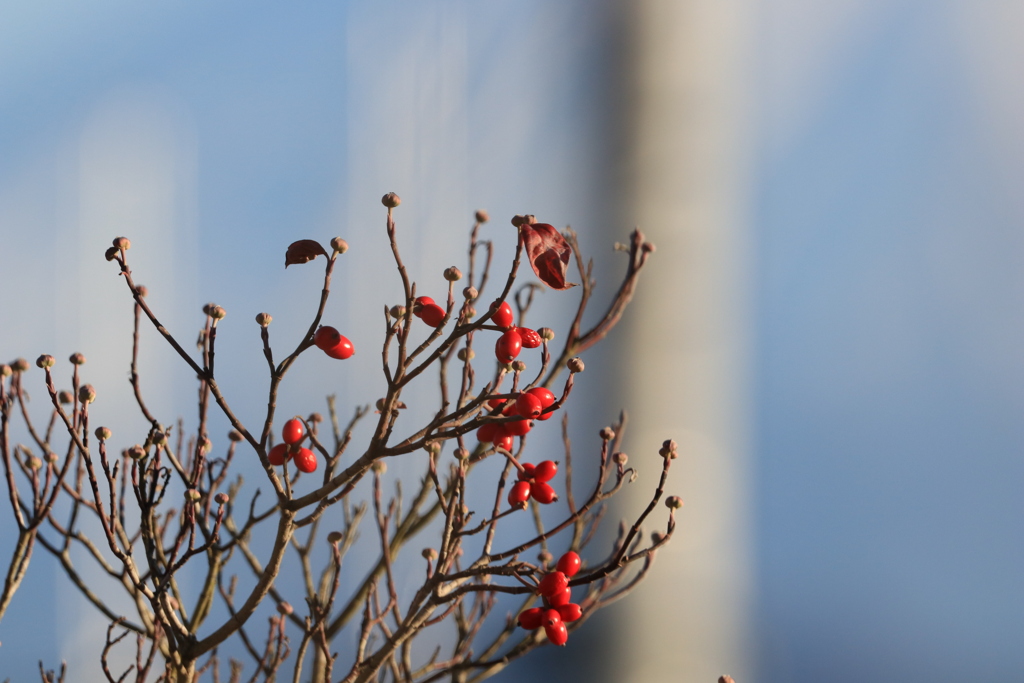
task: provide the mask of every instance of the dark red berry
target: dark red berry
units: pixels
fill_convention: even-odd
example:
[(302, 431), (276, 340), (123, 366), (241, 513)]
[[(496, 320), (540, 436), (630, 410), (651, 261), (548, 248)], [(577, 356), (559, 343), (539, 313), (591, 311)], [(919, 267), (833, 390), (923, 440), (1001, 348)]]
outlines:
[(497, 448), (500, 448), (510, 452), (514, 445), (514, 438), (511, 434), (507, 434), (503, 430), (496, 435), (492, 441), (493, 445)]
[(557, 610), (548, 610), (543, 617), (544, 629), (549, 641), (556, 646), (563, 646), (566, 644), (568, 637), (567, 629)]
[(488, 399), (487, 404), (492, 410), (503, 406), (507, 403), (509, 399), (498, 398), (494, 399)]
[(314, 344), (322, 350), (326, 351), (334, 347), (340, 341), (341, 336), (337, 329), (329, 326), (321, 326), (314, 335)]
[(514, 436), (523, 436), (531, 430), (533, 421), (524, 419), (525, 420), (517, 420), (505, 423), (503, 425), (505, 433)]
[(522, 339), (522, 346), (529, 349), (536, 348), (540, 346), (542, 342), (540, 335), (536, 331), (529, 328), (521, 327), (516, 328)]
[(476, 433), (478, 440), (482, 442), (489, 442), (493, 441), (499, 425), (492, 423), (488, 423), (481, 426)]
[(579, 570), (582, 562), (580, 556), (575, 551), (568, 551), (560, 558), (556, 566), (557, 570), (562, 572), (568, 577), (574, 576)]
[(496, 342), (495, 351), (498, 361), (504, 363), (511, 363), (520, 353), (522, 346), (522, 341), (520, 335), (513, 328), (503, 333)]
[(547, 597), (548, 602), (554, 609), (569, 604), (571, 600), (571, 589), (567, 586), (564, 590)]
[(529, 499), (531, 490), (531, 484), (526, 481), (517, 481), (510, 490), (508, 497), (508, 501), (513, 507), (517, 507), (524, 503)]
[(413, 314), (418, 317), (422, 317), (422, 311), (424, 307), (435, 304), (432, 298), (425, 296), (420, 296), (415, 299), (413, 305)]
[(336, 345), (328, 349), (325, 349), (325, 353), (329, 356), (336, 359), (346, 359), (350, 357), (354, 354), (354, 347), (349, 339), (343, 336), (339, 335), (340, 339)]
[(570, 603), (556, 608), (563, 622), (567, 623), (578, 620), (582, 615), (581, 605)]
[(309, 449), (305, 448), (301, 448), (298, 453), (294, 456), (294, 461), (297, 468), (304, 473), (313, 473), (317, 468), (317, 460), (315, 454)]
[(519, 480), (524, 481), (528, 481), (533, 478), (535, 469), (534, 465), (530, 463), (522, 463), (522, 467), (523, 469), (519, 471), (518, 476)]
[[(555, 403), (556, 399), (555, 395), (545, 387), (535, 387), (525, 392), (534, 396), (540, 400), (542, 409), (546, 409)], [(553, 411), (540, 415), (538, 419), (543, 420), (549, 419), (553, 415)]]
[(518, 414), (527, 418), (536, 418), (543, 411), (543, 406), (539, 398), (529, 393), (521, 393), (517, 398), (515, 403)]
[(441, 325), (446, 314), (445, 310), (436, 304), (431, 303), (422, 307), (419, 317), (429, 326), (435, 328)]
[(301, 441), (305, 433), (305, 430), (302, 421), (296, 418), (292, 418), (285, 423), (282, 430), (282, 438), (285, 444), (293, 445)]
[(536, 607), (521, 612), (518, 617), (518, 623), (523, 629), (532, 630), (542, 627), (544, 615), (547, 610), (544, 608)]
[(544, 482), (538, 482), (536, 481), (531, 484), (531, 494), (535, 500), (542, 504), (549, 504), (558, 500), (557, 494), (551, 486)]
[(546, 574), (539, 583), (537, 590), (543, 596), (548, 597), (563, 592), (568, 586), (568, 579), (561, 571), (554, 571)]
[(535, 481), (540, 482), (546, 482), (551, 480), (557, 472), (557, 465), (554, 461), (546, 460), (537, 464), (534, 475)]
[(288, 458), (287, 445), (282, 443), (274, 446), (268, 453), (268, 460), (272, 466), (280, 466), (284, 464)]
[(491, 304), (491, 308), (494, 312), (490, 320), (497, 326), (501, 328), (510, 328), (514, 322), (513, 313), (511, 307), (507, 301), (502, 301), (499, 306), (498, 299)]

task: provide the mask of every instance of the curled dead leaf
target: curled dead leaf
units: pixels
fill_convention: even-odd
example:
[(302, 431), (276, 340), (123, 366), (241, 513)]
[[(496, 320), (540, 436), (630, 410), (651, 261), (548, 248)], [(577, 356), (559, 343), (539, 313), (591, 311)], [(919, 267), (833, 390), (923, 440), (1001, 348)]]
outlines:
[(290, 244), (286, 252), (285, 265), (286, 269), (289, 265), (306, 263), (313, 260), (320, 255), (327, 257), (327, 254), (323, 247), (317, 241), (309, 239), (303, 239)]
[(557, 290), (564, 290), (577, 285), (566, 281), (566, 273), (572, 250), (567, 240), (550, 224), (539, 223), (529, 224), (523, 223), (520, 228), (528, 259), (533, 270), (542, 281), (550, 287)]

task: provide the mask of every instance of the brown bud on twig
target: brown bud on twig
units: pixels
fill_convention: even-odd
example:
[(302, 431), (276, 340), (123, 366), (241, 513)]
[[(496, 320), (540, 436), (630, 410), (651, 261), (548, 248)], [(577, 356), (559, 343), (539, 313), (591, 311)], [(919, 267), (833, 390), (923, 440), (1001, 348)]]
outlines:
[(470, 452), (466, 449), (460, 448), (456, 448), (453, 453), (456, 459), (461, 460), (467, 460), (470, 456)]
[(236, 442), (240, 442), (245, 438), (242, 434), (236, 430), (232, 430), (228, 434), (229, 440)]
[(467, 306), (464, 310), (464, 315), (466, 320), (470, 320), (475, 317), (477, 312), (474, 306)]
[(476, 211), (475, 218), (478, 223), (485, 223), (489, 221), (489, 213), (485, 210), (481, 209)]
[(112, 435), (111, 429), (102, 426), (96, 428), (95, 432), (95, 436), (101, 441), (105, 441), (110, 439)]
[(145, 298), (148, 294), (148, 288), (142, 285), (137, 285), (136, 290), (140, 298)]
[(329, 533), (326, 538), (329, 543), (334, 544), (341, 542), (343, 539), (343, 533), (336, 530)]
[(400, 205), (401, 201), (400, 197), (394, 192), (389, 192), (382, 197), (382, 204), (386, 207), (390, 208), (394, 208)]
[(443, 275), (446, 280), (450, 282), (456, 282), (462, 278), (462, 274), (461, 270), (454, 266), (450, 266), (444, 270)]
[(374, 473), (378, 475), (383, 475), (387, 470), (387, 464), (381, 460), (377, 460), (372, 464), (371, 468)]
[(50, 368), (55, 364), (55, 360), (53, 356), (47, 354), (43, 354), (38, 357), (36, 363), (37, 367), (42, 368)]
[(152, 444), (161, 445), (166, 445), (168, 440), (166, 434), (162, 431), (157, 431), (153, 433), (151, 440)]
[(281, 614), (286, 616), (292, 614), (294, 610), (292, 606), (287, 602), (283, 601), (277, 604), (277, 611)]
[(722, 675), (718, 680), (718, 683), (735, 683), (734, 679), (730, 676), (726, 675)]
[(652, 543), (657, 544), (661, 542), (664, 538), (664, 533), (657, 531), (653, 531), (651, 534), (651, 539)]
[(6, 364), (2, 364), (4, 365), (0, 365), (0, 377), (6, 378), (12, 375), (13, 371), (11, 366)]
[(127, 251), (131, 246), (130, 240), (125, 237), (116, 237), (112, 243), (113, 247), (123, 251)]
[(30, 366), (27, 360), (23, 358), (18, 358), (10, 364), (12, 368), (15, 373), (19, 373), (24, 372), (28, 370)]
[(547, 341), (552, 341), (555, 337), (555, 332), (551, 328), (547, 327), (542, 327), (537, 330), (538, 335), (543, 339)]
[(106, 249), (104, 254), (105, 260), (109, 261), (113, 261), (115, 259), (119, 252), (117, 248), (112, 246)]
[(42, 467), (43, 461), (38, 457), (32, 454), (27, 460), (27, 465), (30, 469), (34, 471), (38, 471)]
[(436, 560), (438, 556), (437, 550), (430, 548), (424, 548), (421, 553), (424, 558), (431, 561)]
[(188, 501), (193, 502), (198, 502), (201, 498), (201, 494), (198, 490), (189, 488), (185, 490), (184, 494), (184, 498)]
[(321, 414), (317, 412), (313, 412), (308, 417), (308, 421), (314, 424), (317, 424), (323, 421), (323, 418)]
[(44, 458), (47, 463), (54, 464), (58, 461), (58, 455), (51, 451), (50, 451), (45, 454)]
[(475, 356), (475, 352), (469, 348), (462, 348), (458, 350), (457, 355), (458, 359), (462, 361), (472, 360)]
[(96, 399), (97, 393), (90, 383), (80, 387), (78, 394), (79, 400), (83, 403), (91, 403)]
[(511, 365), (514, 372), (518, 372), (520, 373), (526, 370), (526, 363), (521, 360), (515, 360)]
[(213, 308), (216, 304), (210, 302), (203, 305), (202, 310), (205, 315), (209, 316)]
[(406, 308), (400, 305), (396, 305), (389, 308), (389, 313), (393, 318), (398, 319), (403, 318), (406, 312)]
[(349, 247), (349, 246), (345, 240), (339, 237), (335, 237), (330, 240), (330, 245), (335, 253), (342, 254), (346, 253)]
[(676, 510), (681, 508), (684, 504), (683, 500), (677, 496), (669, 496), (665, 501), (665, 505), (670, 509)]
[(436, 455), (441, 449), (441, 445), (436, 441), (431, 441), (425, 444), (424, 449), (428, 452)]
[(215, 320), (219, 320), (223, 319), (226, 315), (226, 310), (222, 307), (218, 305), (212, 307), (209, 313), (210, 317)]
[(218, 492), (213, 500), (219, 505), (225, 505), (230, 501), (230, 497), (227, 493), (223, 492)]
[(677, 445), (675, 441), (671, 439), (664, 441), (662, 447), (659, 449), (659, 453), (663, 458), (674, 459), (678, 457), (677, 449)]
[(140, 444), (136, 444), (126, 450), (129, 457), (135, 460), (142, 459), (146, 455), (146, 451)]
[(599, 433), (602, 440), (609, 441), (615, 438), (615, 433), (614, 429), (608, 426), (601, 429)]
[(477, 289), (473, 286), (469, 286), (463, 289), (463, 295), (465, 299), (469, 300), (473, 300), (477, 298), (479, 294)]
[(61, 404), (66, 405), (71, 403), (74, 399), (72, 392), (68, 390), (61, 390), (58, 394), (58, 400)]
[(201, 454), (205, 455), (209, 453), (212, 449), (212, 443), (210, 439), (204, 436), (198, 443), (198, 447)]
[(575, 357), (568, 360), (566, 364), (569, 371), (573, 373), (580, 373), (584, 371), (585, 365), (583, 361), (579, 357)]
[(616, 464), (620, 466), (624, 466), (628, 461), (628, 454), (621, 452), (617, 452), (613, 454), (613, 460)]
[(79, 352), (72, 354), (69, 358), (69, 362), (74, 365), (78, 366), (85, 365), (86, 361), (85, 355)]
[(653, 243), (649, 242), (644, 242), (641, 247), (642, 251), (646, 253), (653, 253), (656, 251), (656, 247)]
[(264, 328), (268, 327), (271, 322), (273, 318), (270, 314), (265, 312), (261, 312), (256, 315), (255, 320), (260, 326)]

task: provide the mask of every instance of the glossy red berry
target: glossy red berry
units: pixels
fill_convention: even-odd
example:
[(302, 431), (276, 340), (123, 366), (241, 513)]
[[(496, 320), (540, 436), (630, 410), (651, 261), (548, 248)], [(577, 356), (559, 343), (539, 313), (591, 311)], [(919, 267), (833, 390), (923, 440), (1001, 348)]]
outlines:
[(580, 605), (572, 603), (569, 603), (556, 608), (563, 622), (568, 623), (578, 620), (582, 615), (582, 611)]
[(293, 445), (301, 441), (304, 436), (305, 432), (304, 426), (301, 420), (296, 418), (292, 418), (285, 423), (282, 429), (282, 438), (285, 444)]
[(428, 326), (436, 328), (441, 325), (446, 314), (445, 310), (437, 304), (432, 303), (424, 306), (420, 312), (419, 316)]
[(513, 329), (509, 329), (497, 340), (495, 348), (495, 353), (499, 362), (506, 363), (511, 363), (520, 353), (522, 346), (522, 340), (519, 334)]
[(544, 627), (548, 640), (553, 644), (557, 646), (563, 646), (567, 643), (568, 635), (567, 629), (556, 610), (550, 610), (545, 614), (544, 621)]
[(564, 590), (547, 597), (548, 602), (552, 608), (557, 608), (569, 604), (571, 601), (571, 589), (567, 586)]
[(314, 344), (320, 349), (325, 351), (336, 346), (342, 337), (336, 328), (328, 326), (320, 326), (314, 335)]
[(489, 399), (486, 404), (493, 410), (500, 407), (505, 405), (510, 399), (497, 398), (495, 399)]
[(533, 630), (542, 626), (546, 609), (538, 607), (525, 610), (520, 613), (517, 620), (520, 627), (529, 630)]
[(502, 301), (499, 305), (497, 300), (491, 304), (491, 310), (494, 311), (490, 321), (500, 328), (510, 328), (514, 322), (513, 313), (510, 304), (506, 301)]
[(522, 420), (517, 420), (505, 423), (502, 425), (506, 434), (513, 436), (523, 436), (531, 430), (533, 421), (524, 419)]
[(522, 470), (519, 470), (518, 475), (519, 480), (524, 481), (528, 481), (532, 479), (534, 475), (535, 470), (535, 466), (530, 463), (522, 463)]
[(537, 418), (543, 410), (543, 406), (540, 399), (534, 395), (529, 393), (521, 393), (517, 398), (515, 403), (518, 414), (527, 418)]
[(488, 423), (481, 426), (476, 432), (477, 438), (480, 442), (492, 442), (496, 436), (499, 425), (492, 423)]
[(548, 572), (543, 578), (538, 585), (537, 592), (546, 597), (550, 598), (550, 596), (563, 592), (568, 586), (568, 579), (565, 574), (559, 571)]
[(568, 551), (560, 558), (556, 566), (557, 570), (562, 572), (568, 577), (572, 577), (579, 571), (582, 562), (580, 557), (575, 551)]
[(522, 327), (517, 327), (516, 329), (521, 336), (523, 348), (533, 349), (539, 347), (542, 342), (540, 335), (533, 329)]
[(339, 334), (340, 339), (337, 344), (329, 349), (325, 349), (325, 353), (329, 356), (336, 359), (346, 359), (350, 357), (354, 354), (354, 347), (349, 339)]
[(298, 453), (294, 455), (294, 461), (297, 468), (304, 473), (309, 473), (314, 472), (317, 468), (317, 460), (315, 454), (309, 449), (305, 448), (301, 448)]
[(514, 507), (518, 507), (529, 499), (531, 491), (531, 484), (526, 481), (517, 481), (510, 490), (508, 497), (509, 504)]
[(287, 445), (282, 443), (274, 446), (268, 453), (268, 460), (272, 466), (280, 466), (284, 464), (288, 458)]
[(535, 481), (531, 486), (531, 496), (541, 504), (549, 504), (558, 500), (557, 494), (551, 486), (544, 482)]
[(422, 312), (424, 307), (435, 304), (432, 298), (425, 296), (420, 296), (415, 299), (413, 305), (413, 314), (418, 317), (422, 317)]
[(551, 480), (557, 472), (557, 463), (549, 460), (545, 460), (536, 465), (534, 476), (535, 481), (540, 482), (546, 482)]
[(493, 444), (496, 448), (500, 448), (510, 452), (514, 446), (514, 437), (502, 431), (496, 435), (492, 441)]
[[(525, 392), (532, 395), (539, 399), (543, 410), (548, 408), (556, 402), (556, 397), (551, 391), (544, 387), (535, 387)], [(537, 419), (546, 420), (551, 418), (554, 412), (549, 412), (540, 415)]]

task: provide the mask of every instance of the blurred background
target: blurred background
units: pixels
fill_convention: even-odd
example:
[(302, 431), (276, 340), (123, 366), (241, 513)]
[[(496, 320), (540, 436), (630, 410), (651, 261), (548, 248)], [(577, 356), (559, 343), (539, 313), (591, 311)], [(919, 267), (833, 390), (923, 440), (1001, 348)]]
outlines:
[[(565, 650), (545, 648), (494, 679), (517, 682), (539, 672), (566, 681), (713, 681), (726, 672), (739, 682), (1018, 680), (1024, 672), (1024, 457), (1024, 77), (1024, 3), (998, 0), (647, 0), (316, 2), (288, 7), (236, 2), (153, 4), (97, 0), (0, 5), (0, 361), (52, 352), (59, 360), (81, 350), (115, 436), (139, 432), (127, 382), (132, 304), (102, 252), (116, 234), (132, 238), (131, 264), (168, 328), (190, 341), (210, 300), (228, 309), (217, 343), (220, 381), (239, 415), (259, 415), (266, 382), (254, 314), (269, 310), (280, 347), (296, 344), (314, 310), (320, 268), (282, 268), (284, 246), (297, 238), (348, 239), (326, 315), (364, 354), (328, 372), (312, 363), (298, 363), (280, 400), (286, 414), (324, 410), (322, 397), (334, 392), (344, 413), (381, 395), (383, 382), (373, 362), (382, 303), (397, 303), (379, 196), (393, 190), (404, 199), (397, 215), (406, 262), (426, 291), (442, 292), (441, 269), (461, 264), (474, 209), (489, 210), (497, 264), (507, 263), (515, 241), (509, 218), (519, 212), (578, 231), (608, 297), (625, 265), (611, 247), (637, 225), (658, 247), (631, 311), (608, 344), (591, 352), (571, 409), (574, 441), (582, 451), (624, 406), (632, 416), (625, 446), (642, 475), (616, 513), (635, 516), (658, 468), (657, 447), (670, 436), (682, 446), (669, 490), (686, 500), (676, 536), (641, 589), (576, 632)], [(0, 627), (0, 677), (27, 681), (65, 658), (75, 681), (103, 680), (96, 665), (105, 625), (38, 549), (29, 576)], [(166, 416), (192, 409), (193, 381), (154, 334), (147, 334), (141, 360), (151, 408)], [(548, 292), (533, 315), (537, 326), (569, 314), (574, 295)], [(414, 412), (434, 394), (424, 386), (405, 398)], [(0, 557), (12, 552), (11, 524), (2, 522)], [(25, 381), (42, 397), (42, 374), (33, 367)]]

